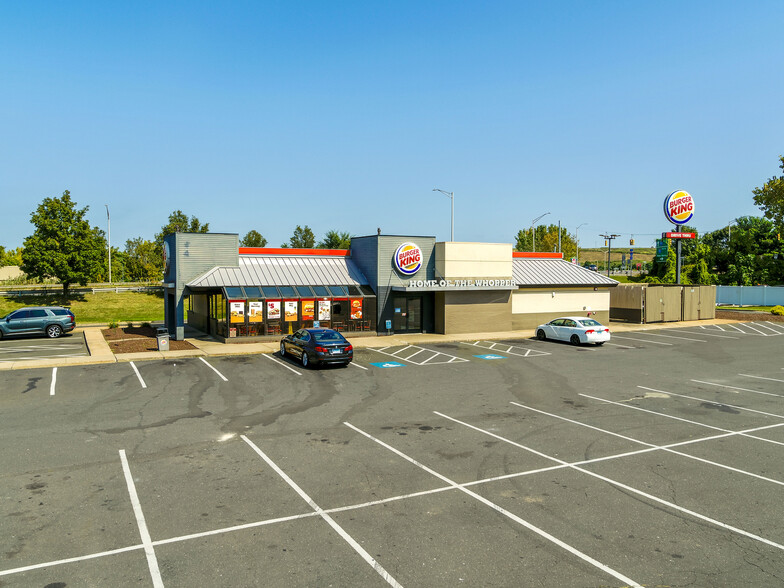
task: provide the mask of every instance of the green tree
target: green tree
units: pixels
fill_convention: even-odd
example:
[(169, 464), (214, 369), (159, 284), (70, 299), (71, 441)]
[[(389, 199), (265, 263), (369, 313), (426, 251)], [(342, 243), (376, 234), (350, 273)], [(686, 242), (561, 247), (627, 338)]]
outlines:
[(324, 238), (317, 246), (318, 248), (333, 249), (350, 249), (351, 238), (349, 232), (340, 232), (333, 230), (331, 230), (326, 233)]
[(124, 254), (125, 256), (125, 263), (126, 279), (130, 281), (156, 281), (162, 279), (162, 252), (155, 242), (138, 237), (126, 241)]
[(259, 248), (267, 246), (267, 239), (263, 237), (260, 233), (254, 230), (251, 230), (240, 240), (239, 245), (243, 247), (255, 247)]
[(22, 252), (23, 248), (19, 247), (15, 249), (10, 249), (6, 250), (4, 247), (0, 246), (0, 267), (5, 266), (20, 266), (22, 262), (21, 257)]
[(314, 248), (315, 244), (315, 236), (312, 230), (306, 225), (303, 227), (297, 224), (292, 236), (287, 244), (285, 242), (281, 247), (304, 248)]
[[(774, 176), (767, 181), (761, 188), (756, 188), (752, 191), (754, 195), (754, 203), (763, 210), (765, 217), (773, 221), (779, 233), (784, 225), (784, 175), (778, 177)], [(784, 172), (784, 156), (780, 156), (780, 167)]]
[(206, 233), (209, 231), (209, 223), (201, 224), (198, 218), (191, 216), (189, 220), (187, 215), (180, 210), (176, 210), (169, 215), (168, 223), (162, 227), (160, 232), (155, 235), (155, 245), (162, 251), (164, 238), (168, 235), (179, 232)]
[(103, 232), (99, 229), (91, 227), (84, 217), (89, 207), (77, 210), (75, 202), (71, 200), (70, 193), (67, 189), (60, 198), (46, 198), (31, 215), (31, 221), (35, 228), (35, 232), (24, 240), (21, 269), (29, 276), (42, 282), (47, 278), (56, 278), (62, 283), (64, 296), (68, 296), (70, 286), (75, 283), (85, 285), (101, 274), (104, 263), (106, 244)]
[[(534, 246), (538, 252), (550, 252), (558, 250), (558, 242), (559, 226), (550, 224), (552, 225), (539, 225), (534, 228), (535, 234), (535, 244), (531, 228), (518, 231), (516, 238), (515, 251), (533, 251)], [(577, 246), (574, 237), (570, 234), (566, 228), (561, 227), (561, 251), (566, 259), (576, 256)]]

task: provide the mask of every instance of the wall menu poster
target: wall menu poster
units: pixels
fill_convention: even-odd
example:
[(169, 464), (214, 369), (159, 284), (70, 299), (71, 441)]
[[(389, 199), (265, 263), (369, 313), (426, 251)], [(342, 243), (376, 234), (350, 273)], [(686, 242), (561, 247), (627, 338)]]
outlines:
[(249, 304), (248, 314), (248, 318), (249, 322), (263, 322), (263, 305), (261, 301), (250, 301)]
[(315, 302), (312, 300), (302, 300), (302, 321), (310, 321), (314, 320), (315, 312), (314, 310), (315, 306)]
[(267, 316), (268, 320), (279, 320), (281, 315), (281, 301), (267, 301)]
[(318, 300), (318, 321), (330, 321), (330, 301), (326, 300)]
[(285, 303), (285, 321), (290, 322), (297, 321), (298, 317), (298, 301), (289, 301), (288, 299)]
[(362, 299), (351, 299), (351, 308), (350, 315), (351, 319), (362, 319)]
[(240, 323), (244, 322), (244, 300), (239, 302), (230, 302), (230, 323)]

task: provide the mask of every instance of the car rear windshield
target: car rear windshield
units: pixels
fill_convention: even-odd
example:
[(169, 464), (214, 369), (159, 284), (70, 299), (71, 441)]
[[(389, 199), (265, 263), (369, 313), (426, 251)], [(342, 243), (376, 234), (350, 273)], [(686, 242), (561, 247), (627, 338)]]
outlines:
[(65, 316), (70, 314), (72, 313), (68, 310), (63, 308), (54, 308), (50, 309), (53, 314), (59, 316)]
[(346, 341), (344, 337), (339, 333), (335, 331), (314, 331), (313, 334), (315, 340), (322, 343), (337, 342), (341, 343)]
[(584, 319), (580, 321), (581, 324), (585, 326), (602, 326), (600, 323), (593, 319)]

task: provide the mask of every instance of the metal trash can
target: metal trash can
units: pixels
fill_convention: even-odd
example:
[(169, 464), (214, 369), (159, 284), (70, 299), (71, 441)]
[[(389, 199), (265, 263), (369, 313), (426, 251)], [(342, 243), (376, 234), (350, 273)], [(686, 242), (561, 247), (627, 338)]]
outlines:
[(157, 344), (158, 351), (169, 351), (169, 339), (170, 339), (168, 331), (165, 327), (158, 327), (156, 332)]

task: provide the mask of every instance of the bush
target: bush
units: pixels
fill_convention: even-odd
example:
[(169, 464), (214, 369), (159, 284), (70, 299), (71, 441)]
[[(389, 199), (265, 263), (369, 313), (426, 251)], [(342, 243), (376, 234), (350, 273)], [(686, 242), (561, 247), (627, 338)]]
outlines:
[(772, 314), (780, 316), (784, 316), (784, 306), (778, 305), (771, 309), (771, 314)]
[(133, 328), (135, 326), (132, 320), (127, 322), (127, 327), (129, 328)]
[(114, 329), (118, 327), (119, 325), (118, 321), (114, 320), (113, 320), (109, 322), (108, 325), (110, 329)]
[(142, 328), (151, 328), (151, 324), (148, 322), (143, 322), (141, 325)]

